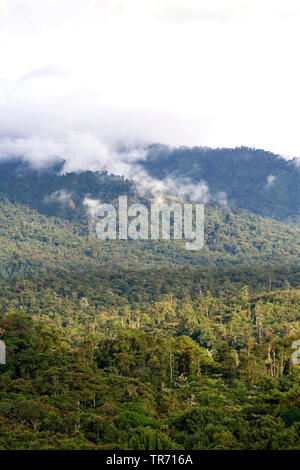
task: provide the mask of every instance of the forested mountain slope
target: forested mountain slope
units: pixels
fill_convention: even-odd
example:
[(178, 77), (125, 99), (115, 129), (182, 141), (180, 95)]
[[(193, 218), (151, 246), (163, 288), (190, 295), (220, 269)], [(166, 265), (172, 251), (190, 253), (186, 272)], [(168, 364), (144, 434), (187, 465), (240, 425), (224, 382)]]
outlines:
[[(8, 357), (7, 364), (1, 366), (0, 397), (0, 449), (108, 449), (163, 450), (182, 449), (299, 450), (300, 422), (299, 381), (299, 366), (293, 366), (291, 359), (293, 340), (298, 339), (300, 332), (299, 304), (300, 292), (295, 290), (276, 292), (249, 298), (245, 290), (229, 301), (202, 295), (193, 301), (172, 298), (158, 299), (144, 311), (128, 308), (122, 313), (100, 312), (92, 317), (87, 314), (88, 304), (81, 299), (81, 321), (72, 324), (73, 315), (70, 309), (68, 328), (55, 327), (56, 318), (46, 314), (43, 322), (15, 312), (0, 317), (0, 330), (7, 346)], [(45, 307), (52, 301), (46, 290), (42, 295)]]
[[(191, 268), (134, 270), (111, 270), (104, 268), (93, 271), (64, 272), (25, 279), (17, 278), (0, 282), (0, 310), (3, 315), (16, 313), (33, 316), (45, 321), (53, 320), (56, 325), (77, 329), (96, 321), (102, 323), (114, 321), (136, 325), (139, 318), (139, 327), (156, 327), (159, 314), (160, 327), (174, 328), (178, 335), (189, 330), (190, 335), (197, 331), (198, 313), (202, 308), (215, 313), (211, 318), (215, 321), (214, 315), (224, 315), (222, 323), (227, 321), (227, 312), (236, 311), (236, 306), (245, 303), (251, 308), (262, 299), (269, 305), (269, 298), (278, 305), (279, 316), (282, 316), (281, 301), (287, 302), (284, 315), (288, 315), (286, 321), (288, 326), (291, 311), (298, 315), (299, 297), (293, 295), (295, 288), (300, 288), (300, 267), (276, 267), (268, 267), (239, 268), (235, 267), (200, 269)], [(271, 292), (278, 288), (290, 290), (281, 295), (279, 290), (275, 297)], [(173, 317), (172, 322), (168, 321), (167, 316)]]
[(0, 274), (3, 278), (16, 275), (23, 276), (32, 273), (52, 272), (57, 270), (92, 269), (103, 266), (110, 267), (137, 267), (142, 268), (158, 266), (208, 266), (246, 264), (250, 265), (273, 264), (295, 264), (299, 263), (300, 243), (299, 229), (288, 226), (242, 211), (231, 211), (212, 206), (206, 206), (205, 225), (205, 247), (198, 251), (185, 251), (185, 241), (129, 241), (102, 241), (88, 234), (87, 224), (74, 223), (58, 218), (44, 216), (25, 207), (2, 200), (0, 204)]
[[(63, 166), (63, 161), (59, 161), (56, 165), (39, 170), (33, 168), (21, 159), (16, 160), (6, 161), (0, 162), (0, 194), (6, 199), (13, 203), (21, 203), (47, 216), (54, 216), (65, 219), (75, 221), (86, 219), (87, 209), (84, 205), (84, 201), (87, 196), (104, 202), (109, 202), (118, 197), (125, 194), (129, 197), (133, 195), (132, 183), (123, 177), (114, 175), (110, 175), (105, 172), (98, 172), (86, 171), (77, 173), (59, 174)], [(70, 201), (75, 204), (70, 207)]]
[[(300, 339), (300, 229), (293, 225), (297, 220), (298, 170), (293, 162), (288, 163), (269, 154), (258, 154), (247, 149), (216, 151), (193, 149), (167, 150), (155, 145), (141, 165), (156, 177), (164, 178), (176, 171), (198, 184), (206, 175), (211, 197), (205, 207), (205, 246), (199, 251), (185, 251), (185, 241), (101, 241), (93, 235), (91, 216), (84, 202), (88, 198), (117, 203), (118, 196), (127, 194), (131, 202), (140, 201), (149, 205), (152, 200), (139, 198), (134, 184), (124, 178), (97, 172), (59, 174), (62, 164), (44, 171), (34, 171), (23, 162), (4, 162), (0, 167), (0, 337), (6, 343), (7, 363), (0, 366), (0, 449), (54, 449), (165, 450), (180, 449), (299, 450), (300, 435), (299, 366), (292, 362), (293, 342)], [(270, 187), (278, 181), (279, 189), (266, 198), (262, 189), (269, 171), (272, 175)], [(213, 194), (226, 191), (228, 206), (215, 204)], [(163, 154), (157, 167), (159, 175), (153, 173), (156, 152)], [(251, 168), (260, 161), (261, 169)], [(287, 221), (290, 225), (279, 222), (275, 218)]]
[[(232, 208), (241, 208), (259, 215), (290, 223), (300, 224), (300, 159), (287, 160), (269, 152), (244, 147), (232, 149), (214, 149), (197, 147), (193, 148), (186, 147), (172, 148), (160, 145), (152, 145), (143, 148), (144, 158), (133, 163), (132, 169), (141, 167), (156, 181), (169, 179), (169, 183), (176, 188), (189, 182), (197, 188), (203, 181), (207, 188), (207, 196), (210, 202), (215, 201), (225, 203)], [(73, 220), (83, 216), (85, 210), (82, 204), (86, 196), (106, 202), (124, 194), (133, 196), (138, 188), (130, 181), (120, 176), (110, 175), (106, 172), (98, 172), (86, 171), (63, 174), (64, 160), (58, 160), (56, 164), (39, 170), (33, 168), (21, 158), (12, 160), (0, 161), (0, 193), (11, 201), (24, 204), (46, 215), (53, 215)], [(75, 201), (76, 211), (69, 207), (70, 200)], [(143, 186), (144, 176), (140, 175), (138, 186)]]
[(292, 222), (300, 224), (300, 169), (299, 160), (292, 160), (288, 161), (281, 157), (265, 151), (244, 147), (232, 149), (214, 149), (197, 147), (191, 148), (186, 147), (174, 148), (152, 145), (149, 150), (147, 159), (140, 162), (150, 175), (159, 179), (163, 179), (170, 175), (175, 178), (183, 179), (187, 177), (193, 182), (205, 181), (213, 198), (217, 199), (220, 191), (230, 206), (242, 208), (266, 217), (271, 217), (279, 220)]

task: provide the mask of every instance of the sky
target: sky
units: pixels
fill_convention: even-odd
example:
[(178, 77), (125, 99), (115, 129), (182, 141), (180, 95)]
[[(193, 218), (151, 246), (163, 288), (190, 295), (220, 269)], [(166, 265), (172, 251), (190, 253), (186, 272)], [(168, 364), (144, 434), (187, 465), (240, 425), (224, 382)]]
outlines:
[(60, 156), (67, 160), (68, 170), (91, 169), (105, 169), (120, 174), (129, 171), (130, 163), (144, 153), (131, 150), (120, 155), (117, 148), (123, 144), (132, 148), (154, 142), (172, 145), (224, 147), (247, 146), (269, 150), (289, 158), (300, 157), (299, 109), (300, 101), (299, 83), (300, 5), (297, 0), (23, 0), (0, 0), (0, 158), (21, 155), (39, 167)]

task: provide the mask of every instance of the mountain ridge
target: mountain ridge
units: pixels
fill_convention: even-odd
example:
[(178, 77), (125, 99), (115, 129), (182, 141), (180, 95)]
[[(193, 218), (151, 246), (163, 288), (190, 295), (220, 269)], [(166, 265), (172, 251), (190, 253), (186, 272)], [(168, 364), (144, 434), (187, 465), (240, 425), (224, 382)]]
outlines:
[(41, 273), (54, 272), (61, 269), (93, 269), (103, 266), (119, 268), (124, 267), (134, 267), (191, 266), (209, 266), (247, 264), (249, 265), (276, 264), (286, 265), (299, 263), (300, 255), (300, 230), (275, 221), (265, 219), (245, 211), (232, 211), (211, 206), (206, 206), (205, 228), (205, 244), (202, 250), (191, 252), (185, 250), (185, 240), (178, 241), (130, 240), (116, 240), (102, 241), (88, 233), (88, 219), (86, 219), (86, 225), (54, 217), (47, 217), (23, 205), (13, 204), (8, 201), (0, 200), (0, 276), (4, 278), (17, 275), (27, 276), (31, 273)]
[[(180, 186), (185, 187), (185, 196), (192, 199), (195, 192), (200, 199), (193, 202), (206, 202), (206, 198), (211, 202), (223, 203), (229, 207), (243, 209), (261, 216), (271, 218), (290, 224), (300, 226), (300, 166), (297, 158), (287, 160), (280, 156), (263, 150), (241, 147), (232, 149), (220, 148), (185, 147), (171, 148), (164, 145), (155, 144), (143, 147), (145, 156), (130, 163), (132, 173), (143, 170), (146, 174), (141, 174), (138, 179), (141, 186), (145, 184), (144, 179), (152, 179), (151, 184), (164, 182), (164, 192), (168, 193), (170, 182), (175, 195)], [(61, 209), (64, 196), (75, 201), (76, 205), (81, 204), (86, 196), (107, 202), (121, 195), (139, 196), (137, 183), (123, 176), (115, 175), (106, 171), (97, 171), (83, 170), (64, 174), (64, 160), (60, 159), (47, 165), (43, 168), (35, 168), (27, 161), (21, 158), (11, 160), (7, 159), (0, 162), (0, 194), (12, 201), (22, 203), (47, 215), (56, 215), (66, 218), (74, 218), (74, 214), (71, 210), (67, 211)], [(122, 148), (119, 153), (121, 161), (126, 152), (133, 149)], [(146, 197), (151, 196), (151, 186), (144, 188)], [(205, 190), (201, 201), (201, 184)], [(191, 186), (191, 195), (188, 187)]]

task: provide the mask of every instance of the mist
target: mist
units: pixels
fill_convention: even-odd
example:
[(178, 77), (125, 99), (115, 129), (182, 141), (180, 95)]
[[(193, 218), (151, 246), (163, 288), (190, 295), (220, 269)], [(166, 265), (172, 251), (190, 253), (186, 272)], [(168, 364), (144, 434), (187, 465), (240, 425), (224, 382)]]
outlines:
[[(291, 159), (300, 154), (297, 123), (298, 119), (300, 68), (295, 58), (300, 35), (298, 26), (299, 8), (295, 0), (281, 1), (214, 0), (138, 1), (47, 0), (41, 1), (2, 0), (0, 7), (0, 41), (6, 45), (2, 52), (0, 83), (0, 159), (23, 158), (36, 168), (42, 168), (60, 159), (66, 160), (63, 171), (102, 170), (132, 178), (138, 184), (138, 177), (144, 181), (141, 193), (152, 186), (155, 194), (158, 182), (149, 180), (135, 164), (145, 156), (148, 143), (160, 143), (172, 146), (192, 146), (225, 147), (246, 146), (267, 149)], [(172, 190), (170, 182), (165, 180), (164, 185)]]

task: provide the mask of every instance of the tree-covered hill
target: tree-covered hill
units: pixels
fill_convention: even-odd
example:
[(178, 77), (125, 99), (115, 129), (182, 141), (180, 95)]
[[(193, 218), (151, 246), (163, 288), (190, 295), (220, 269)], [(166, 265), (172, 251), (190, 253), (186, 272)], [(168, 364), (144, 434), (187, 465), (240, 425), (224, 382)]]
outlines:
[[(25, 279), (19, 278), (0, 281), (0, 310), (4, 316), (11, 313), (26, 314), (45, 321), (53, 320), (56, 325), (75, 328), (88, 322), (118, 320), (122, 322), (135, 322), (138, 316), (148, 315), (148, 321), (144, 324), (154, 326), (156, 314), (153, 314), (156, 305), (160, 307), (173, 304), (179, 318), (182, 305), (188, 304), (192, 315), (197, 317), (197, 303), (201, 297), (213, 298), (215, 310), (224, 311), (224, 304), (233, 306), (233, 299), (245, 300), (263, 298), (267, 301), (273, 289), (288, 289), (292, 292), (300, 286), (300, 267), (271, 267), (225, 267), (200, 269), (190, 268), (169, 268), (141, 270), (125, 269), (111, 270), (104, 268), (92, 271), (63, 272)], [(178, 321), (182, 328), (184, 322)], [(284, 298), (289, 298), (286, 291)], [(174, 327), (174, 321), (170, 324)]]
[(213, 198), (218, 199), (218, 193), (222, 193), (230, 206), (242, 208), (265, 217), (271, 217), (279, 220), (300, 223), (300, 167), (296, 159), (288, 161), (281, 157), (265, 151), (244, 147), (232, 149), (215, 149), (196, 147), (192, 148), (184, 147), (174, 149), (164, 146), (152, 145), (149, 150), (147, 159), (139, 162), (154, 178), (163, 179), (170, 175), (176, 178), (182, 179), (187, 177), (193, 182), (205, 181)]
[(25, 276), (35, 273), (44, 273), (62, 270), (91, 269), (102, 267), (136, 267), (143, 269), (148, 267), (171, 266), (211, 266), (245, 264), (249, 265), (276, 264), (299, 264), (300, 244), (299, 229), (295, 228), (242, 211), (231, 211), (212, 206), (206, 206), (205, 229), (205, 247), (198, 251), (185, 251), (185, 240), (179, 241), (141, 241), (102, 241), (90, 235), (87, 229), (87, 224), (75, 223), (59, 218), (44, 216), (23, 206), (3, 200), (0, 203), (0, 274), (2, 278), (18, 275)]
[[(87, 212), (87, 208), (84, 204), (85, 197), (90, 197), (105, 202), (109, 202), (120, 196), (125, 194), (130, 197), (133, 193), (132, 187), (132, 183), (124, 178), (114, 175), (110, 175), (105, 172), (97, 172), (87, 171), (76, 173), (60, 174), (63, 165), (63, 161), (59, 161), (56, 165), (39, 170), (33, 168), (21, 159), (6, 161), (0, 162), (0, 195), (7, 199), (13, 203), (21, 203), (47, 216), (54, 216), (73, 221), (77, 221), (86, 218)], [(75, 205), (70, 206), (71, 200)]]
[[(300, 425), (299, 366), (292, 364), (292, 343), (300, 335), (300, 292), (296, 290), (279, 291), (250, 297), (245, 289), (227, 301), (210, 295), (200, 295), (193, 300), (173, 297), (158, 298), (145, 311), (128, 305), (124, 310), (107, 312), (98, 310), (93, 317), (88, 314), (89, 307), (84, 297), (76, 301), (81, 307), (80, 317), (69, 309), (69, 323), (62, 328), (55, 326), (56, 318), (46, 313), (53, 299), (46, 288), (35, 301), (44, 303), (45, 317), (42, 323), (35, 315), (29, 316), (12, 311), (0, 316), (0, 332), (7, 346), (7, 364), (0, 367), (0, 449), (87, 449), (170, 450), (174, 449), (199, 450), (299, 450)], [(70, 308), (67, 296), (61, 309)]]
[[(299, 160), (295, 159), (290, 161), (266, 151), (244, 147), (232, 149), (214, 149), (197, 147), (191, 148), (187, 147), (171, 148), (160, 145), (152, 145), (146, 148), (146, 158), (137, 162), (152, 177), (158, 180), (171, 179), (176, 187), (189, 181), (196, 186), (205, 181), (208, 190), (210, 201), (225, 202), (232, 208), (240, 208), (262, 216), (293, 224), (300, 225), (300, 169)], [(44, 214), (75, 220), (84, 216), (86, 209), (83, 205), (84, 198), (89, 197), (106, 202), (110, 201), (121, 195), (126, 194), (131, 197), (136, 193), (136, 186), (130, 181), (122, 177), (102, 172), (85, 171), (74, 173), (61, 174), (65, 161), (60, 160), (54, 165), (38, 170), (33, 168), (21, 159), (0, 161), (0, 193), (12, 202), (25, 204)], [(76, 211), (69, 204), (71, 199), (75, 203)], [(143, 186), (142, 175), (139, 184)]]
[[(199, 251), (185, 251), (185, 241), (101, 241), (92, 234), (93, 223), (84, 203), (87, 198), (116, 203), (118, 196), (127, 194), (131, 201), (151, 202), (139, 197), (130, 181), (107, 173), (87, 172), (60, 175), (61, 165), (41, 171), (34, 170), (21, 161), (0, 163), (0, 337), (6, 343), (7, 363), (0, 365), (0, 449), (51, 449), (168, 450), (179, 449), (300, 450), (299, 366), (292, 361), (293, 342), (300, 339), (300, 229), (291, 223), (297, 221), (299, 173), (294, 164), (267, 153), (245, 149), (228, 150), (182, 149), (172, 150), (156, 146), (150, 148), (149, 159), (141, 163), (154, 177), (161, 178), (177, 172), (177, 177), (187, 177), (195, 183), (205, 180), (212, 195), (226, 191), (229, 207), (211, 201), (205, 205), (205, 246)], [(289, 225), (273, 219), (285, 220)]]

